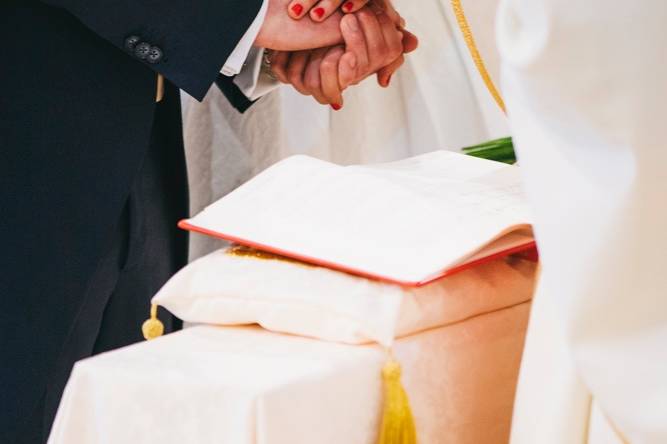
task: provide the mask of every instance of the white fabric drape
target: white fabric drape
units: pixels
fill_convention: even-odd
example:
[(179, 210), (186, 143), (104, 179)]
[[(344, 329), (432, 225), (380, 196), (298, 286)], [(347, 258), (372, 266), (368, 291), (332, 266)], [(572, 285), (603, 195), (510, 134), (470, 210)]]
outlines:
[[(505, 119), (485, 90), (469, 58), (447, 0), (394, 0), (395, 4), (420, 38), (420, 48), (408, 57), (406, 65), (396, 74), (389, 89), (381, 89), (373, 78), (345, 92), (345, 108), (337, 112), (316, 103), (312, 98), (302, 96), (290, 87), (283, 87), (263, 98), (242, 115), (233, 110), (216, 87), (212, 88), (202, 104), (184, 96), (184, 124), (191, 192), (191, 213), (195, 214), (275, 162), (293, 154), (305, 154), (342, 164), (372, 163), (396, 160), (439, 149), (456, 149), (495, 137), (501, 137), (509, 134)], [(470, 10), (471, 20), (491, 71), (498, 73), (498, 58), (493, 44), (494, 26), (493, 20), (498, 0), (468, 0), (464, 3)], [(219, 243), (201, 236), (193, 236), (191, 244), (192, 259), (219, 248)]]
[[(382, 411), (381, 369), (387, 358), (385, 350), (375, 345), (351, 346), (268, 332), (258, 327), (229, 327), (199, 326), (78, 362), (67, 385), (48, 444), (372, 444), (376, 442)], [(400, 339), (395, 345), (394, 352), (403, 369), (403, 383), (410, 397), (420, 444), (494, 444), (507, 441), (510, 430), (511, 409), (530, 303), (523, 303)]]
[(667, 208), (665, 201), (667, 187), (664, 104), (667, 100), (667, 2), (652, 0), (623, 1), (617, 0), (507, 0), (500, 9), (499, 44), (503, 58), (503, 87), (528, 193), (535, 211), (536, 230), (544, 271), (530, 325), (516, 409), (513, 437), (514, 444), (603, 442), (605, 436), (638, 444), (667, 442), (667, 272)]

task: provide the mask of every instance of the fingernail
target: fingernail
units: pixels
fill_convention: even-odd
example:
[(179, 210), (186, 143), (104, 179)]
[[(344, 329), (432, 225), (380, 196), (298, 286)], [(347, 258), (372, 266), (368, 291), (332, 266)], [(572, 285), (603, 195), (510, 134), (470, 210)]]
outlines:
[(334, 111), (338, 111), (342, 109), (342, 105), (338, 104), (331, 104), (331, 107)]
[(351, 12), (352, 11), (354, 7), (354, 3), (350, 1), (343, 5), (343, 10), (347, 12)]
[(301, 16), (301, 15), (303, 12), (304, 8), (301, 4), (297, 3), (298, 4), (294, 4), (291, 9), (293, 13), (297, 16)]
[(313, 11), (317, 18), (321, 19), (325, 14), (325, 9), (321, 7), (319, 7), (313, 10)]
[(386, 88), (389, 87), (391, 81), (392, 75), (390, 75), (381, 83), (382, 87)]

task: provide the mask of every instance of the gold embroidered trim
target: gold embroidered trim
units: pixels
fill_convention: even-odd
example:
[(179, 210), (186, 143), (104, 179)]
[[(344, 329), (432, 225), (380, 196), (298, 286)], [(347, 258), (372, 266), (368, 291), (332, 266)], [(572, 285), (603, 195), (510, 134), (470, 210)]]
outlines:
[(312, 265), (294, 259), (263, 251), (254, 249), (243, 245), (234, 245), (225, 251), (227, 255), (246, 258), (251, 258), (263, 260), (273, 260), (291, 263), (307, 267), (312, 267)]
[(472, 31), (470, 27), (460, 0), (451, 0), (451, 4), (455, 14), (457, 22), (466, 44), (477, 69), (488, 90), (497, 104), (504, 113), (506, 113), (506, 109), (504, 101), (501, 95), (495, 85), (487, 69), (483, 59), (477, 47)]

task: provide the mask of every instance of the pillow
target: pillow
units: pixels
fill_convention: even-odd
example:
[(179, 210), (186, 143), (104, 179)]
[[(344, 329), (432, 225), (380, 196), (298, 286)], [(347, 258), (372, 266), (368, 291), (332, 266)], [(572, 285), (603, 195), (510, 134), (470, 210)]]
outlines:
[(419, 288), (404, 288), (397, 285), (379, 282), (233, 245), (197, 260), (180, 271), (154, 296), (153, 303), (164, 307), (186, 322), (225, 325), (259, 324), (267, 330), (350, 344), (377, 342), (389, 348), (394, 339), (459, 321), (530, 300), (533, 292), (536, 264), (530, 261), (514, 258), (501, 259), (461, 272)]

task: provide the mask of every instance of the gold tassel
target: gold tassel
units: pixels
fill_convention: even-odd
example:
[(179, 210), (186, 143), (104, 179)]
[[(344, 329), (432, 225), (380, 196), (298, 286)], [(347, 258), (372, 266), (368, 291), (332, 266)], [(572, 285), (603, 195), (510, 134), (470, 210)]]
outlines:
[(417, 444), (417, 439), (415, 425), (407, 394), (401, 382), (401, 365), (391, 356), (389, 360), (385, 365), (382, 371), (384, 386), (384, 410), (378, 444)]
[(151, 340), (159, 337), (163, 335), (164, 331), (164, 326), (162, 322), (157, 318), (157, 312), (158, 306), (152, 303), (151, 310), (150, 319), (145, 321), (142, 326), (142, 331), (143, 335), (146, 340)]

